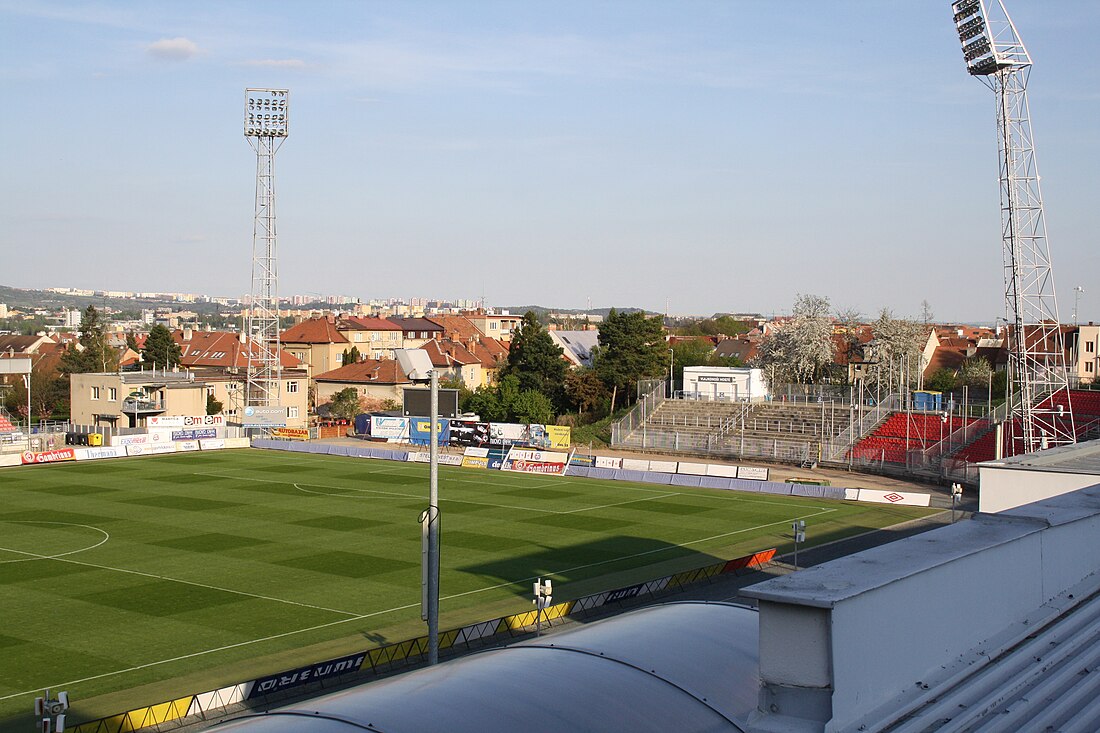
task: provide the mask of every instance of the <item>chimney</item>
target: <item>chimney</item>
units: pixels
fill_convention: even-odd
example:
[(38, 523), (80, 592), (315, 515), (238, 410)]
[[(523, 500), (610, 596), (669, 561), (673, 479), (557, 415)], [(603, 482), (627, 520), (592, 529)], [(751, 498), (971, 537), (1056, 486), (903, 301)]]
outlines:
[(193, 333), (191, 326), (183, 327), (182, 335), (183, 341), (191, 341)]

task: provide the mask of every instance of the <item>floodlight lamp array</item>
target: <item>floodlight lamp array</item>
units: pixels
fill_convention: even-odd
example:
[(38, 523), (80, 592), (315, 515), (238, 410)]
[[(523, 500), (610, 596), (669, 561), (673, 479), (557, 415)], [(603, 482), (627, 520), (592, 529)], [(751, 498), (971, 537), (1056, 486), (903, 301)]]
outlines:
[(289, 130), (288, 90), (267, 90), (249, 89), (246, 93), (245, 137), (287, 137)]
[(1003, 65), (999, 63), (985, 16), (985, 11), (982, 0), (957, 0), (952, 6), (954, 18), (968, 71), (972, 75), (986, 75), (994, 73)]

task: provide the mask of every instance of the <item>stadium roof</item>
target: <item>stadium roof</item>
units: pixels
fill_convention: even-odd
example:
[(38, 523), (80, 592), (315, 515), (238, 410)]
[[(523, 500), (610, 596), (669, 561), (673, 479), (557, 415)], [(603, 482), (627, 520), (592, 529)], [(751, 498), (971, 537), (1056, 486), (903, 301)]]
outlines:
[(307, 704), (231, 721), (216, 730), (255, 733), (373, 731), (392, 733), (446, 730), (453, 733), (626, 731), (739, 732), (758, 703), (757, 613), (725, 603), (677, 603), (651, 607), (521, 644), (485, 652), (316, 699)]

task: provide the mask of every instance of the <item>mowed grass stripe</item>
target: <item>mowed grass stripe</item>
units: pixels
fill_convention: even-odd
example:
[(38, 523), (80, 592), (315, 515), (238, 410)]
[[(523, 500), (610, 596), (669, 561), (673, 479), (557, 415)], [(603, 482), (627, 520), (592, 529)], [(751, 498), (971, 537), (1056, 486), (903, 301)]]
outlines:
[[(101, 528), (111, 534), (110, 543), (61, 559), (0, 564), (0, 614), (8, 620), (0, 663), (0, 714), (25, 708), (24, 692), (73, 683), (80, 698), (212, 668), (211, 679), (225, 680), (229, 670), (290, 649), (322, 642), (355, 651), (391, 626), (418, 620), (420, 532), (417, 516), (427, 503), (427, 465), (247, 450), (13, 469), (0, 472), (0, 534), (14, 520), (36, 519), (48, 512), (66, 522)], [(528, 580), (537, 575), (552, 575), (563, 598), (654, 576), (652, 565), (676, 558), (685, 568), (780, 544), (792, 518), (812, 517), (815, 540), (906, 520), (923, 512), (688, 488), (539, 476), (441, 467), (444, 612), (477, 619), (477, 606), (528, 608)], [(56, 661), (27, 667), (19, 660), (40, 659), (28, 649), (47, 636)], [(16, 550), (47, 555), (21, 541)], [(61, 666), (70, 651), (82, 662)], [(50, 633), (63, 625), (70, 633)]]

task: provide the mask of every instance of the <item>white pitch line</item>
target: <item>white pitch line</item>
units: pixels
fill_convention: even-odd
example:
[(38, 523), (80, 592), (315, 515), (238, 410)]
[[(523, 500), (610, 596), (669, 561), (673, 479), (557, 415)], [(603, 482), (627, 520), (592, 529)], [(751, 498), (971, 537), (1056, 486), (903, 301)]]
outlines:
[(81, 561), (63, 557), (56, 557), (28, 552), (11, 550), (19, 554), (30, 556), (29, 559), (55, 560), (77, 565), (121, 573), (134, 575), (210, 589), (253, 598), (291, 605), (353, 617), (358, 616), (355, 613), (316, 605), (268, 596), (182, 579), (135, 570)]
[[(325, 628), (419, 606), (418, 602), (381, 611), (358, 615), (352, 617), (310, 627), (281, 633), (178, 656), (137, 665), (127, 668), (69, 681), (51, 684), (50, 688), (64, 687), (83, 683), (184, 660), (282, 638)], [(6, 700), (38, 692), (38, 687), (31, 690), (15, 693), (0, 697), (0, 701)]]
[(672, 492), (655, 496), (629, 500), (596, 506), (586, 507), (560, 512), (562, 514), (572, 514), (589, 511), (625, 505), (629, 504), (656, 500), (683, 495), (678, 492)]
[[(103, 538), (98, 542), (90, 546), (54, 555), (26, 557), (17, 559), (1, 560), (0, 564), (34, 561), (40, 559), (57, 559), (95, 549), (110, 540), (110, 535), (107, 531), (95, 526), (75, 523), (47, 521), (41, 520), (2, 520), (11, 523), (22, 523), (55, 525), (81, 527), (93, 530), (102, 534)], [(30, 553), (10, 548), (0, 547), (0, 550), (22, 555), (33, 555), (36, 553)]]
[[(310, 627), (277, 634), (147, 663), (84, 678), (46, 685), (0, 697), (2, 701), (34, 693), (43, 688), (56, 688), (74, 685), (184, 660), (282, 638), (368, 618), (409, 609), (419, 606), (417, 602)], [(712, 536), (607, 560), (555, 571), (553, 574), (560, 575), (574, 571), (634, 558), (722, 538), (749, 531), (787, 523), (793, 520), (809, 518), (836, 511), (836, 509), (826, 508), (810, 514)], [(448, 600), (528, 582), (536, 577), (511, 581), (442, 597), (441, 600)]]

